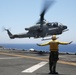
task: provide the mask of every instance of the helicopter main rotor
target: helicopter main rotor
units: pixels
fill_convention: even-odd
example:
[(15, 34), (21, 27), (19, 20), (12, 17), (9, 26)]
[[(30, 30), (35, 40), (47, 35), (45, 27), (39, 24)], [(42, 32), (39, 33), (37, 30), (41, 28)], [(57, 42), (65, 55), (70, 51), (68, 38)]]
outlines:
[(40, 15), (40, 21), (42, 26), (43, 24), (43, 20), (45, 20), (44, 17), (46, 13), (50, 6), (52, 6), (55, 2), (55, 0), (45, 0), (43, 5), (43, 9)]

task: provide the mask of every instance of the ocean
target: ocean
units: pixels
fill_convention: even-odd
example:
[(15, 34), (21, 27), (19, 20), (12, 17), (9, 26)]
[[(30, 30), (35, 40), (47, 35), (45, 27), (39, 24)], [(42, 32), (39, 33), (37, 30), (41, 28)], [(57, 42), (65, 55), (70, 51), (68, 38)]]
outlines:
[[(35, 44), (0, 44), (0, 46), (3, 46), (5, 48), (10, 48), (20, 50), (27, 50), (32, 49), (40, 51), (45, 51), (49, 52), (49, 46), (38, 46)], [(67, 45), (59, 45), (59, 52), (65, 52), (76, 53), (76, 44), (71, 44)]]

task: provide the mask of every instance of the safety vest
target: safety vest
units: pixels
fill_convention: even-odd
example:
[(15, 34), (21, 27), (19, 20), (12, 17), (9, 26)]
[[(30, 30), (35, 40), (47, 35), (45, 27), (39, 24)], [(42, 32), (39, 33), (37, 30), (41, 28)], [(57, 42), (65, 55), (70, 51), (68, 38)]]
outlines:
[(51, 52), (52, 51), (58, 51), (58, 45), (59, 45), (58, 41), (54, 40), (56, 41), (51, 40), (53, 41), (49, 42)]

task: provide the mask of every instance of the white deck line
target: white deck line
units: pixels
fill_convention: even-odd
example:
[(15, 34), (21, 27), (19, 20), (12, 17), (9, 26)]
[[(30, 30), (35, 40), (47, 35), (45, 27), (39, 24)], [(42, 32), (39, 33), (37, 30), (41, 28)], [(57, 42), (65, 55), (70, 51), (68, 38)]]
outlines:
[(1, 58), (0, 59), (16, 59), (20, 57), (4, 57), (6, 58), (3, 57)]
[(37, 64), (21, 72), (24, 73), (31, 73), (40, 68), (49, 62), (41, 62)]

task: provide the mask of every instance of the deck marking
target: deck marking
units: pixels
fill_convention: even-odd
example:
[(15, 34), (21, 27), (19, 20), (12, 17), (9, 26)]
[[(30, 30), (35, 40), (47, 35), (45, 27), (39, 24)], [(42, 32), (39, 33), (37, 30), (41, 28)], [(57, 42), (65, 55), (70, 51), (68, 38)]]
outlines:
[(76, 66), (76, 63), (64, 61), (58, 61), (58, 63), (70, 65)]
[[(0, 54), (8, 55), (11, 56), (15, 56), (23, 58), (28, 58), (32, 59), (41, 60), (48, 61), (48, 59), (46, 58), (40, 58), (32, 56), (29, 56), (17, 54), (13, 54), (4, 52), (0, 52)], [(71, 62), (59, 60), (58, 63), (71, 65), (76, 66), (76, 63), (75, 62)]]
[(21, 72), (24, 73), (31, 73), (40, 68), (48, 63), (49, 62), (41, 62), (37, 64)]
[(16, 59), (21, 57), (3, 57), (1, 58), (0, 59)]

